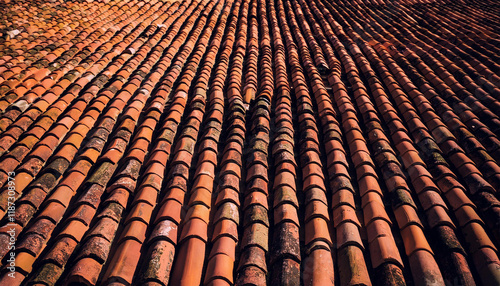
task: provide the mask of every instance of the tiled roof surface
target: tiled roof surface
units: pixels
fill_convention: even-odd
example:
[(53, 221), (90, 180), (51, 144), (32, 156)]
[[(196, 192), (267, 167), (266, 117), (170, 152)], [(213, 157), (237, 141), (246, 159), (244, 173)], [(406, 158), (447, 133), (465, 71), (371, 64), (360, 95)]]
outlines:
[[(353, 0), (194, 0), (172, 1), (151, 0), (71, 1), (10, 1), (0, 3), (0, 166), (0, 255), (1, 259), (0, 285), (234, 285), (500, 285), (500, 138), (500, 2), (493, 0)], [(11, 256), (15, 257), (15, 268), (9, 268)]]

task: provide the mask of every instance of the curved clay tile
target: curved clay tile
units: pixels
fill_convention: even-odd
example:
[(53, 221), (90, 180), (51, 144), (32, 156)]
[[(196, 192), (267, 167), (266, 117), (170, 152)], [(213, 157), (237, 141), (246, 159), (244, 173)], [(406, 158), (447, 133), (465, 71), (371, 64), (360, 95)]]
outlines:
[(170, 0), (34, 1), (0, 0), (0, 266), (0, 285), (324, 285), (495, 285), (500, 283), (500, 76), (500, 21), (498, 0), (413, 0), (395, 1), (375, 0), (337, 1), (315, 0)]

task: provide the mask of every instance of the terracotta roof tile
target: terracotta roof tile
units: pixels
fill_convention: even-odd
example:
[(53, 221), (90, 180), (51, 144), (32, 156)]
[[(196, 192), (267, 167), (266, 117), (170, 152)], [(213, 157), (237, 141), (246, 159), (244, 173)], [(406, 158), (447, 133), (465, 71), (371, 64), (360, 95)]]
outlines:
[[(0, 139), (0, 247), (1, 265), (0, 284), (233, 285), (302, 284), (306, 285), (439, 284), (489, 285), (499, 283), (500, 193), (500, 97), (498, 21), (496, 1), (343, 1), (265, 0), (175, 1), (140, 0), (29, 2), (14, 0), (0, 4), (4, 12), (0, 21)], [(8, 255), (16, 257), (14, 278), (10, 278)], [(10, 253), (11, 229), (15, 229), (16, 250)]]

